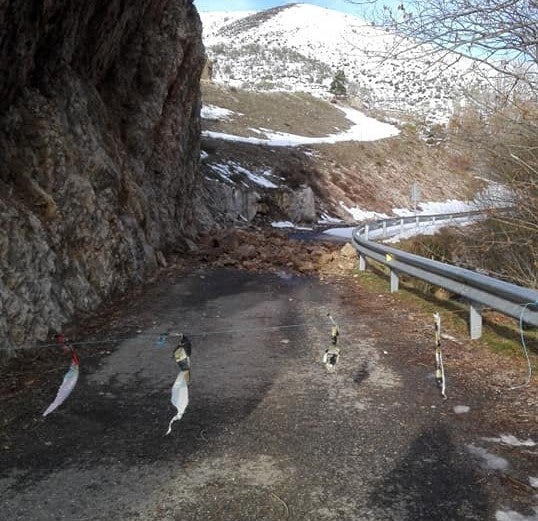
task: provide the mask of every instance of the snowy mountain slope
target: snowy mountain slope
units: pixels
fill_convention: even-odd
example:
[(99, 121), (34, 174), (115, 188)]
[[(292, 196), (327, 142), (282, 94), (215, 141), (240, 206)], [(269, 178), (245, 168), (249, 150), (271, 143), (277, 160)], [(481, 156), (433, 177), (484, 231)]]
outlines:
[(259, 90), (277, 90), (304, 91), (328, 97), (328, 89), (336, 71), (341, 69), (346, 73), (349, 93), (358, 95), (366, 106), (424, 115), (431, 122), (444, 122), (453, 109), (470, 92), (484, 89), (488, 83), (478, 72), (473, 61), (443, 59), (414, 50), (406, 54), (406, 58), (386, 58), (387, 53), (396, 46), (414, 46), (413, 42), (403, 42), (396, 36), (372, 25), (358, 17), (307, 4), (292, 4), (254, 13), (201, 13), (204, 29), (204, 40), (208, 56), (213, 60), (214, 80), (228, 85)]
[(229, 12), (221, 11), (216, 11), (212, 12), (203, 12), (199, 14), (203, 17), (204, 34), (210, 34), (219, 30), (224, 25), (228, 25), (240, 19), (247, 18), (256, 13), (253, 11), (233, 11)]

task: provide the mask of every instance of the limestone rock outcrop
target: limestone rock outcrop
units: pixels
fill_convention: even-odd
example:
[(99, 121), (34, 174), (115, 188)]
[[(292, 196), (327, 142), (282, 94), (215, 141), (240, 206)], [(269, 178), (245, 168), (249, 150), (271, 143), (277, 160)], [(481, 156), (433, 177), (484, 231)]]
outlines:
[(155, 267), (162, 253), (196, 235), (198, 226), (194, 217), (198, 185), (200, 118), (199, 78), (205, 61), (199, 16), (191, 0), (85, 0), (7, 0), (0, 3), (0, 344), (3, 349), (43, 339), (79, 312), (94, 308), (111, 294), (144, 277)]
[(316, 208), (314, 192), (310, 186), (303, 186), (292, 190), (282, 190), (277, 193), (277, 204), (281, 210), (292, 222), (307, 223), (315, 222), (316, 218)]

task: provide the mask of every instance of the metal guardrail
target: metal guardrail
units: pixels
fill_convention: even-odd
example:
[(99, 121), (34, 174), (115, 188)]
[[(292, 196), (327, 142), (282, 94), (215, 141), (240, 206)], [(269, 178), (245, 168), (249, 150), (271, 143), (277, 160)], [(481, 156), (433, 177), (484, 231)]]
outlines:
[(404, 273), (438, 286), (463, 297), (469, 302), (470, 308), (469, 326), (471, 339), (480, 338), (482, 331), (482, 310), (486, 307), (496, 310), (508, 316), (519, 319), (534, 326), (538, 326), (538, 291), (516, 285), (487, 276), (468, 269), (458, 267), (405, 252), (389, 246), (377, 243), (370, 239), (387, 238), (409, 229), (410, 225), (418, 226), (432, 224), (456, 222), (475, 219), (485, 212), (479, 211), (461, 213), (424, 215), (385, 219), (369, 223), (354, 230), (352, 236), (352, 243), (359, 255), (359, 269), (363, 272), (366, 268), (366, 259), (370, 258), (390, 268), (390, 283), (391, 293), (398, 290), (400, 273)]
[(446, 213), (425, 215), (415, 215), (384, 219), (368, 223), (366, 227), (368, 239), (377, 238), (387, 238), (410, 229), (415, 229), (422, 226), (425, 227), (442, 223), (448, 224), (453, 223), (469, 222), (485, 216), (487, 212), (480, 210)]

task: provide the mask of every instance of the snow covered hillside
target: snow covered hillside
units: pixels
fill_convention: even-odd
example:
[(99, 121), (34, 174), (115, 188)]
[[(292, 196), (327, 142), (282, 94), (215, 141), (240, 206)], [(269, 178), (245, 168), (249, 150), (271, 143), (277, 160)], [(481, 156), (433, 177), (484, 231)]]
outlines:
[(413, 42), (403, 42), (394, 35), (355, 16), (307, 4), (292, 4), (258, 12), (241, 12), (201, 13), (207, 54), (213, 63), (213, 81), (232, 86), (267, 91), (276, 90), (303, 91), (326, 97), (336, 71), (343, 70), (346, 76), (348, 93), (358, 96), (366, 107), (418, 114), (431, 123), (445, 122), (452, 111), (471, 91), (483, 90), (487, 84), (482, 75), (478, 75), (476, 66), (472, 61), (426, 56), (420, 51), (411, 51), (403, 58), (381, 59), (396, 46), (412, 46)]
[[(278, 147), (292, 147), (304, 145), (325, 144), (332, 144), (340, 142), (360, 141), (358, 142), (374, 141), (398, 135), (399, 131), (395, 126), (375, 120), (350, 107), (338, 107), (354, 125), (348, 130), (322, 137), (310, 137), (278, 132), (273, 132), (267, 129), (249, 129), (265, 136), (264, 138), (243, 137), (225, 133), (208, 131), (203, 131), (201, 135), (231, 141)], [(217, 107), (210, 107), (210, 111), (205, 106), (202, 110), (202, 116), (209, 114), (214, 118), (216, 113), (225, 118), (231, 111)]]

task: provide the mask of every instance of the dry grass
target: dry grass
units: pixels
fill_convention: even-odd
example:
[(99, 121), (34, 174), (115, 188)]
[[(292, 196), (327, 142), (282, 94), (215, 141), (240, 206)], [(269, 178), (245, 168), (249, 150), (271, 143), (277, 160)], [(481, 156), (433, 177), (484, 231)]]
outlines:
[[(415, 125), (404, 125), (400, 136), (371, 142), (345, 142), (332, 145), (312, 145), (294, 148), (274, 148), (263, 146), (252, 146), (205, 139), (203, 149), (210, 153), (210, 161), (237, 161), (249, 168), (271, 168), (293, 186), (304, 184), (311, 186), (318, 197), (318, 207), (344, 218), (351, 218), (340, 206), (340, 202), (365, 209), (389, 213), (393, 207), (410, 207), (410, 187), (415, 182), (419, 183), (424, 200), (467, 199), (474, 193), (473, 176), (466, 168), (466, 164), (441, 145), (433, 146), (421, 139)], [(241, 135), (256, 135), (248, 128), (265, 128), (304, 135), (327, 135), (349, 127), (349, 123), (335, 106), (306, 94), (296, 93), (280, 93), (262, 94), (221, 87), (206, 83), (203, 87), (204, 103), (226, 108), (244, 114), (224, 122), (204, 122), (205, 128)]]
[[(404, 309), (421, 313), (425, 316), (431, 317), (434, 312), (441, 312), (443, 324), (443, 331), (458, 338), (466, 345), (472, 345), (474, 350), (480, 349), (494, 354), (495, 358), (488, 362), (509, 368), (512, 364), (516, 364), (523, 379), (525, 375), (525, 360), (522, 353), (519, 324), (517, 320), (506, 316), (492, 310), (485, 310), (483, 316), (483, 336), (478, 340), (469, 341), (468, 324), (468, 307), (466, 303), (456, 297), (447, 293), (440, 299), (438, 289), (411, 277), (402, 277), (399, 292), (390, 296), (402, 304)], [(369, 271), (359, 273), (359, 281), (371, 290), (381, 293), (386, 293), (389, 288), (388, 272), (385, 267), (371, 261)], [(524, 333), (527, 347), (530, 354), (533, 373), (538, 372), (538, 332), (537, 328), (526, 327)]]
[(223, 87), (206, 82), (202, 84), (203, 104), (208, 105), (214, 105), (232, 110), (237, 115), (225, 121), (203, 121), (204, 129), (238, 135), (260, 137), (260, 135), (248, 129), (253, 128), (263, 128), (278, 132), (282, 132), (302, 135), (310, 137), (319, 137), (349, 129), (350, 123), (342, 112), (337, 109), (331, 104), (305, 93), (289, 93), (283, 92), (261, 93)]

